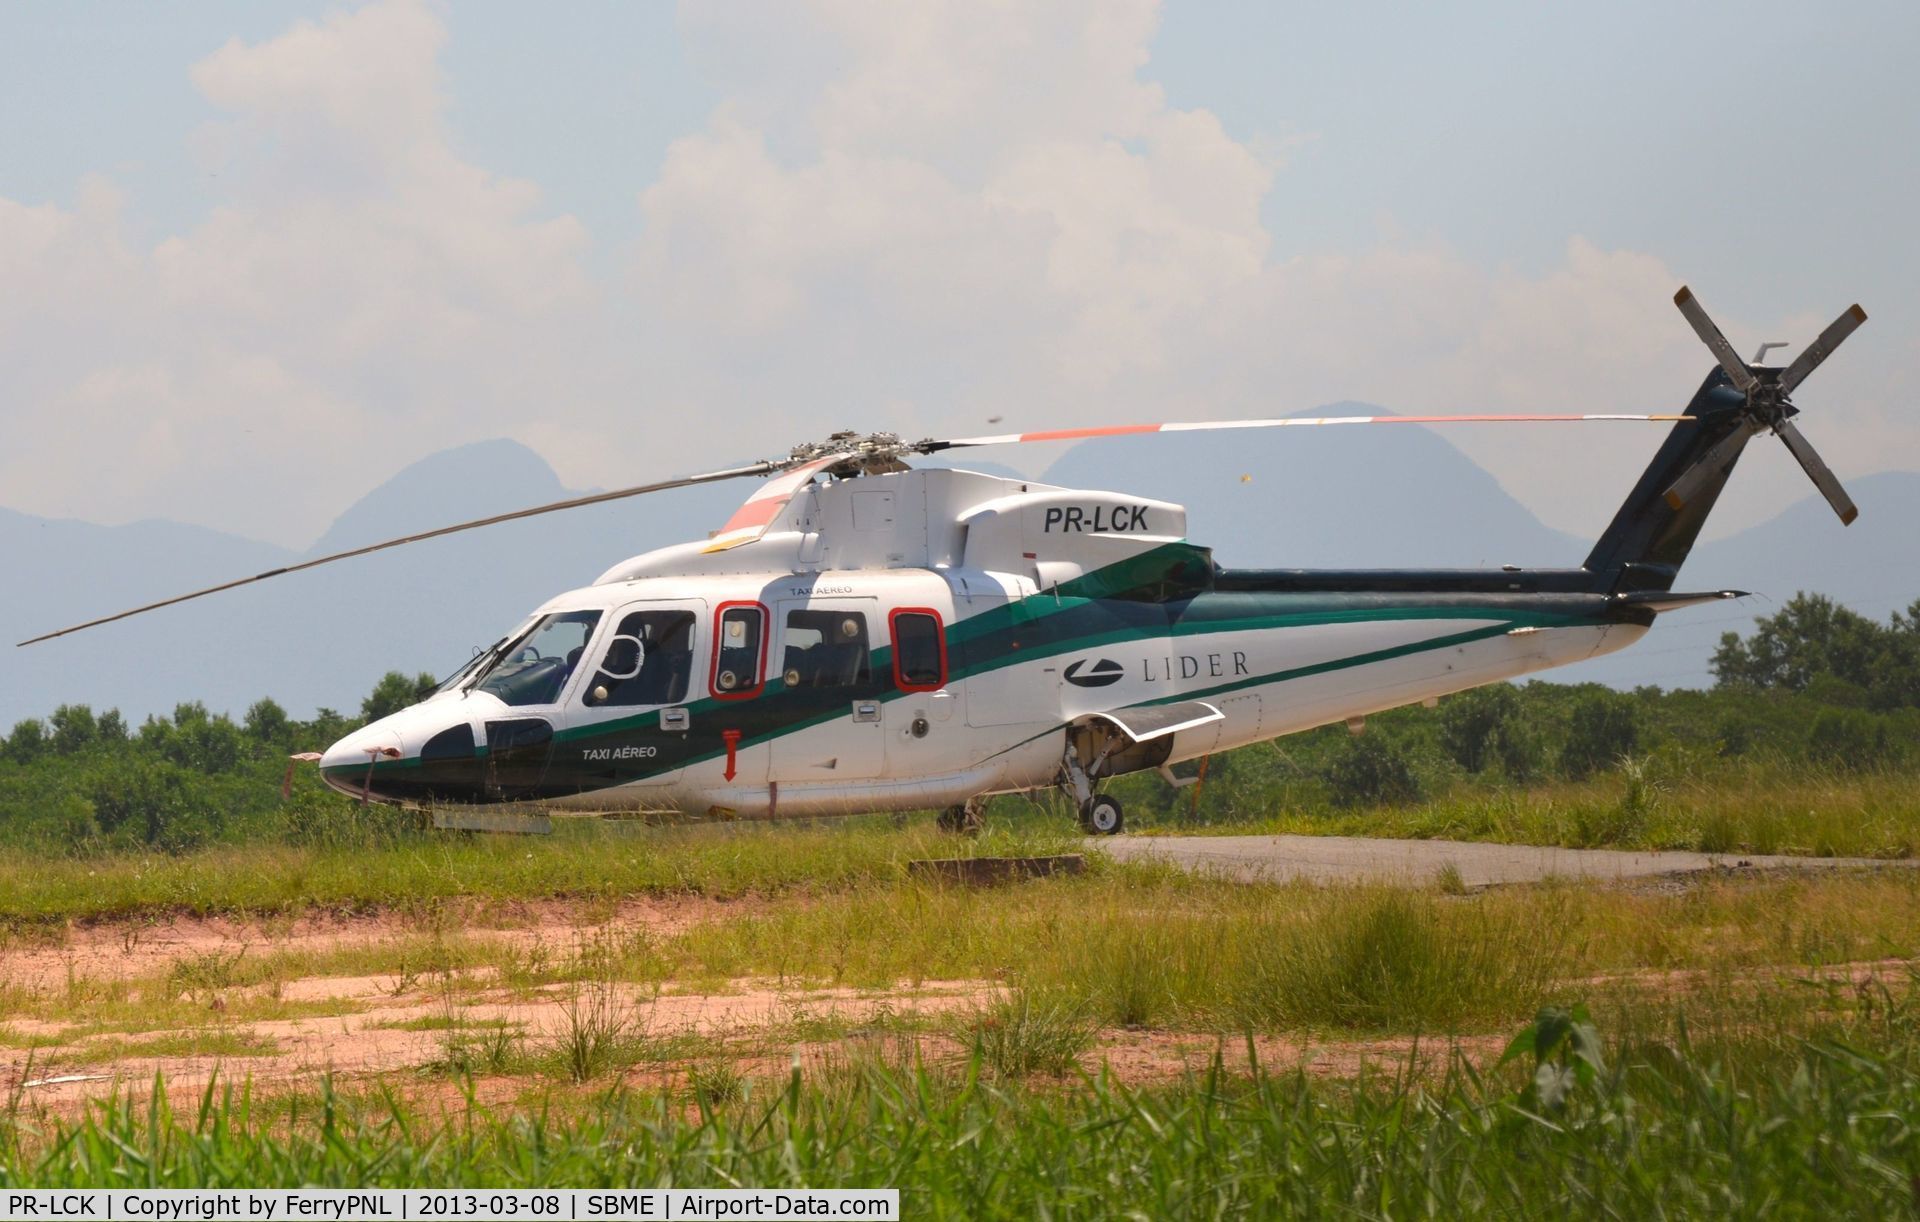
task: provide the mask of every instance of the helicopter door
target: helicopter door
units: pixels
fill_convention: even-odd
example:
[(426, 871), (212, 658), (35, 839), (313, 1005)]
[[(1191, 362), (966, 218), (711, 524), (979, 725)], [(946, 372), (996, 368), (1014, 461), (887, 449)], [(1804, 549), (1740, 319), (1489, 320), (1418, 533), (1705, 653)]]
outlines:
[(968, 745), (961, 718), (954, 715), (959, 698), (948, 686), (950, 667), (946, 628), (951, 602), (946, 607), (926, 606), (897, 607), (887, 612), (890, 646), (887, 680), (894, 694), (885, 704), (886, 744), (890, 774), (897, 780), (937, 774), (965, 766)]
[[(828, 782), (867, 779), (881, 775), (885, 766), (884, 696), (892, 680), (873, 665), (872, 651), (876, 632), (877, 602), (871, 598), (785, 600), (777, 606), (779, 629), (775, 654), (778, 718), (785, 730), (772, 740), (771, 779), (784, 783)], [(770, 682), (768, 696), (774, 696), (774, 682)]]
[(955, 597), (956, 614), (967, 619), (985, 615), (984, 625), (1000, 625), (996, 629), (968, 634), (951, 661), (966, 677), (964, 681), (967, 725), (980, 728), (1058, 724), (1061, 698), (1060, 660), (1044, 648), (1045, 635), (1033, 624), (1031, 600), (997, 591), (975, 590)]
[(516, 717), (488, 720), (485, 725), (488, 751), (485, 768), (485, 786), (498, 799), (510, 801), (543, 797), (554, 736), (551, 722), (541, 717)]
[(693, 694), (699, 630), (707, 605), (701, 600), (658, 600), (629, 604), (608, 617), (606, 633), (590, 646), (580, 681), (572, 691), (565, 714), (566, 727), (555, 750), (553, 770), (584, 792), (629, 784), (668, 784), (680, 777), (680, 762), (691, 749), (691, 724), (685, 705)]

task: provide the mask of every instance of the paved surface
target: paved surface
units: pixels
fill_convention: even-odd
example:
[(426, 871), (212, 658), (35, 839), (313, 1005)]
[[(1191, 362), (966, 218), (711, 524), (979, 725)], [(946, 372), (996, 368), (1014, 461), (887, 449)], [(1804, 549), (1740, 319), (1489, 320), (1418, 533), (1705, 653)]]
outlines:
[(1550, 878), (1626, 879), (1690, 873), (1718, 868), (1783, 868), (1912, 867), (1920, 861), (1698, 853), (1677, 851), (1646, 852), (1556, 848), (1468, 842), (1281, 835), (1277, 836), (1094, 837), (1086, 844), (1124, 860), (1161, 860), (1249, 881), (1372, 881), (1429, 882), (1450, 863), (1467, 887), (1538, 881)]

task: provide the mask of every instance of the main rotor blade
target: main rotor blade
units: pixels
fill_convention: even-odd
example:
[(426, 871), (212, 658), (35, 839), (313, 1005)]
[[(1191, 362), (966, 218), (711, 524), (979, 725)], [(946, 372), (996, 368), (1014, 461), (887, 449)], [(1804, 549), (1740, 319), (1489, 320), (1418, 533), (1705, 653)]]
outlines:
[(1734, 386), (1744, 394), (1757, 381), (1687, 286), (1682, 286), (1673, 300), (1700, 338), (1712, 352), (1732, 381)]
[(1726, 471), (1753, 434), (1743, 420), (1737, 427), (1677, 478), (1664, 494), (1664, 498), (1672, 509), (1679, 510), (1699, 492), (1709, 479)]
[(1780, 375), (1781, 393), (1789, 394), (1816, 368), (1855, 330), (1866, 320), (1867, 316), (1863, 309), (1856, 303), (1825, 329)]
[(780, 515), (795, 494), (820, 471), (854, 456), (847, 452), (835, 452), (814, 458), (792, 467), (760, 487), (735, 512), (703, 550), (709, 553), (725, 551), (759, 539)]
[(1630, 422), (1677, 423), (1694, 421), (1696, 417), (1668, 414), (1471, 414), (1463, 415), (1401, 416), (1301, 417), (1162, 423), (1090, 427), (924, 441), (913, 447), (923, 454), (951, 448), (1070, 440), (1125, 435), (1198, 431), (1379, 424), (1535, 423)]
[(1837, 479), (1804, 436), (1790, 420), (1784, 420), (1775, 428), (1777, 433), (1844, 524), (1849, 525), (1858, 517), (1858, 510)]
[(37, 636), (18, 643), (18, 648), (272, 578), (421, 541), (524, 518), (623, 499), (659, 491), (753, 475), (766, 475), (789, 468), (791, 460), (766, 460), (746, 466), (670, 479), (653, 483), (579, 497), (447, 526), (328, 555), (212, 586)]

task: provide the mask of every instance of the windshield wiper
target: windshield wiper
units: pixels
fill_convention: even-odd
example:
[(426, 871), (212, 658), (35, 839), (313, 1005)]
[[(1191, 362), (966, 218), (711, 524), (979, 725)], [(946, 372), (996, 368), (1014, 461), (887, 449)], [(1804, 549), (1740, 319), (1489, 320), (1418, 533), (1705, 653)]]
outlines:
[(495, 659), (504, 652), (510, 641), (514, 639), (509, 635), (501, 638), (477, 656), (469, 665), (467, 677), (460, 687), (462, 693), (470, 692), (474, 686), (490, 669)]

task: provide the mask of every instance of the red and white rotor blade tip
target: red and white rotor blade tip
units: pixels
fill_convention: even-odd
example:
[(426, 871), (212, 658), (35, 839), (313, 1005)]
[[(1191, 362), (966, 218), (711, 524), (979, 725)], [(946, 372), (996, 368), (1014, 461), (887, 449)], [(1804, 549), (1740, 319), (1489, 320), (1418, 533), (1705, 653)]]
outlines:
[(703, 550), (709, 553), (724, 551), (758, 540), (781, 515), (794, 496), (819, 472), (850, 457), (848, 453), (834, 453), (798, 465), (767, 481), (739, 507)]
[(1180, 422), (1075, 428), (952, 439), (933, 444), (938, 448), (950, 448), (1040, 442), (1072, 441), (1091, 438), (1155, 433), (1380, 424), (1420, 424), (1641, 422), (1672, 423), (1693, 418), (1675, 414), (1481, 414), (1300, 417)]

